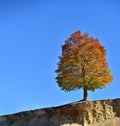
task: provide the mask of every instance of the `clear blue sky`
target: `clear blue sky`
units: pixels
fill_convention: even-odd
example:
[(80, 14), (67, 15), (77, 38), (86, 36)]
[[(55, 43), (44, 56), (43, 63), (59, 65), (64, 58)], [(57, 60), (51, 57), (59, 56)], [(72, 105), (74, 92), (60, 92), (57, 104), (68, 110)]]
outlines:
[(61, 54), (61, 46), (64, 42), (71, 34), (77, 30), (81, 30), (82, 33), (89, 33), (89, 35), (99, 39), (102, 45), (104, 45), (107, 51), (107, 59), (112, 74), (114, 78), (113, 82), (104, 89), (93, 92), (89, 92), (89, 99), (92, 100), (101, 99), (116, 98), (120, 97), (120, 1), (118, 0), (53, 0), (0, 0), (0, 115), (14, 113), (21, 111), (53, 106), (64, 104), (82, 99), (83, 95), (82, 89), (68, 93), (61, 90), (57, 85), (55, 79), (56, 75), (54, 71), (57, 69), (58, 58)]

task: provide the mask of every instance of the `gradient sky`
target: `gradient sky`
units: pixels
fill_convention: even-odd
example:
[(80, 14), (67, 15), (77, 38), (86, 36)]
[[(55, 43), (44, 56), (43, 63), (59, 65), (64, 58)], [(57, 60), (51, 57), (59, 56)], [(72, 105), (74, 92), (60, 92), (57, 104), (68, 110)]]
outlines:
[(114, 79), (110, 85), (105, 88), (101, 90), (99, 89), (94, 92), (89, 92), (89, 99), (92, 100), (114, 98), (120, 97), (120, 0), (54, 0), (0, 0), (0, 115), (7, 114), (16, 113), (16, 112), (40, 108), (47, 107), (56, 106), (67, 103), (81, 100), (83, 96), (83, 92), (81, 88), (81, 90), (74, 91), (67, 93), (61, 90), (60, 89), (55, 81), (56, 73), (54, 72), (57, 68), (58, 58), (61, 54), (61, 45), (63, 45), (65, 40), (70, 36), (70, 34), (80, 29), (82, 33), (88, 33), (89, 35), (99, 39), (100, 43), (106, 48), (107, 52), (107, 59), (112, 76), (113, 74)]

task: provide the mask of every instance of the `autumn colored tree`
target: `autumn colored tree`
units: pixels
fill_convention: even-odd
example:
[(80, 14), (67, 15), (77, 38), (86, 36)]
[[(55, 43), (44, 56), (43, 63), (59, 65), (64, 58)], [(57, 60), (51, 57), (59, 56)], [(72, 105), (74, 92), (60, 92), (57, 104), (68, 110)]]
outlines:
[(108, 68), (108, 64), (105, 57), (106, 57), (106, 51), (104, 47), (100, 44), (98, 39), (94, 39), (93, 37), (90, 37), (86, 34), (82, 34), (80, 33), (82, 32), (78, 31), (74, 33), (65, 41), (65, 43), (62, 47), (62, 55), (63, 56), (59, 57), (58, 69), (56, 71), (57, 75), (56, 79), (59, 86), (63, 90), (68, 92), (73, 90), (83, 88), (84, 93), (83, 96), (84, 97), (83, 100), (88, 100), (88, 96), (87, 91), (89, 90), (93, 91), (98, 88), (102, 88), (104, 87), (112, 81), (112, 77), (110, 74), (110, 69)]

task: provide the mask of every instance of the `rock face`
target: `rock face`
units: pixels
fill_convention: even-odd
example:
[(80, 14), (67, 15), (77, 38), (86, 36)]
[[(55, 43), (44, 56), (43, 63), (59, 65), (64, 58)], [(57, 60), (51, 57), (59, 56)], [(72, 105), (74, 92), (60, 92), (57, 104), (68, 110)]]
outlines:
[(120, 126), (120, 98), (118, 99), (105, 100), (97, 101), (91, 101), (83, 102), (85, 101), (76, 102), (72, 103), (57, 107), (48, 108), (35, 110), (33, 111), (22, 112), (10, 115), (0, 116), (0, 126)]

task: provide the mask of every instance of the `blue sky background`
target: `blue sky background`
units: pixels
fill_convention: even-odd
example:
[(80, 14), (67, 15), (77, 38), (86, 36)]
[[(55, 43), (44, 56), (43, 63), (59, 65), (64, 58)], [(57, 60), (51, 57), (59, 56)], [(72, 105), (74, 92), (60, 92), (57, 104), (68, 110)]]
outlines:
[(89, 99), (92, 100), (114, 98), (120, 97), (120, 31), (120, 1), (118, 0), (63, 0), (0, 0), (0, 115), (14, 113), (22, 111), (40, 108), (47, 107), (55, 106), (71, 102), (78, 101), (83, 98), (83, 93), (82, 89), (68, 93), (65, 92), (60, 89), (55, 81), (56, 73), (54, 72), (57, 68), (58, 58), (61, 54), (61, 46), (64, 42), (70, 35), (72, 33), (80, 29), (82, 33), (89, 33), (89, 35), (99, 39), (102, 45), (104, 45), (107, 51), (107, 59), (112, 74), (114, 78), (113, 82), (104, 89), (101, 90), (99, 89), (94, 92), (89, 92)]

